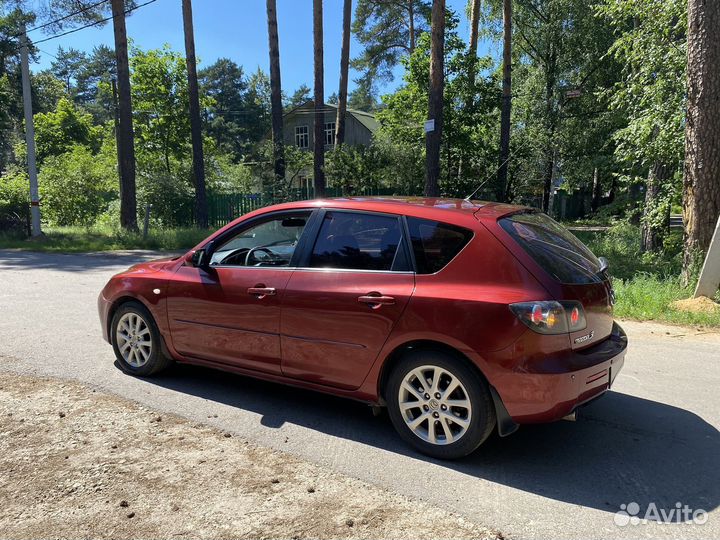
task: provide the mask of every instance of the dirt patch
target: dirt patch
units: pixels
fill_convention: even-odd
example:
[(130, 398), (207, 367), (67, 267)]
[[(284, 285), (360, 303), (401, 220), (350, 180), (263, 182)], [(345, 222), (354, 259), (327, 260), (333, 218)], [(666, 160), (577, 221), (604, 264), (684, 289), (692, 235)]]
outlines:
[(251, 445), (235, 436), (173, 416), (158, 413), (133, 402), (98, 392), (78, 383), (3, 373), (0, 386), (0, 530), (3, 538), (377, 538), (499, 538), (498, 534), (454, 514), (380, 489), (279, 452)]
[(670, 305), (676, 310), (696, 313), (715, 313), (720, 312), (720, 304), (709, 298), (704, 296), (698, 296), (700, 297), (680, 300), (674, 302)]

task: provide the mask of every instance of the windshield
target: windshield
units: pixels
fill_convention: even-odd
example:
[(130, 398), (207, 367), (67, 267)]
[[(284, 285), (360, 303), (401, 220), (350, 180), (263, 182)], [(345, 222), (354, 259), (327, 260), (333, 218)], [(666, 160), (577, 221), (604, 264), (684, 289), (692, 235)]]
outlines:
[(605, 280), (600, 271), (600, 263), (596, 256), (578, 239), (562, 226), (545, 214), (539, 213), (523, 213), (509, 216), (500, 220), (500, 224), (543, 269), (549, 273), (559, 282), (569, 284), (580, 284), (597, 283)]

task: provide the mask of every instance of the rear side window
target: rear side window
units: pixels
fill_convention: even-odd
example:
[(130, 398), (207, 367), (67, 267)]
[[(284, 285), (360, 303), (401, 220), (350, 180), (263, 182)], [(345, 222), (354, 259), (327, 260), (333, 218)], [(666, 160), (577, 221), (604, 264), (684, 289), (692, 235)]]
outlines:
[(566, 229), (546, 215), (541, 213), (526, 213), (513, 215), (498, 221), (502, 227), (539, 265), (559, 282), (569, 284), (584, 284), (601, 282), (604, 278), (600, 274), (600, 263), (593, 253), (578, 239)]
[(472, 231), (452, 225), (428, 220), (407, 217), (407, 220), (418, 274), (431, 274), (437, 272), (443, 268), (457, 255), (473, 236)]
[(310, 263), (312, 267), (365, 270), (396, 271), (409, 270), (404, 251), (401, 245), (402, 241), (400, 222), (398, 218), (390, 216), (349, 212), (327, 212), (325, 216), (312, 252)]

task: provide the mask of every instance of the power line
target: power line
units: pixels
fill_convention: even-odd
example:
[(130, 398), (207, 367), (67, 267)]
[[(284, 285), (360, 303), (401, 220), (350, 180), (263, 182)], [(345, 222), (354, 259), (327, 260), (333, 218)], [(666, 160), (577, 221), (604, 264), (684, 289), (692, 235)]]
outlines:
[[(109, 1), (110, 0), (100, 0), (77, 11), (64, 16), (41, 25), (31, 28), (25, 32), (28, 33), (45, 28), (73, 17), (81, 14)], [(22, 34), (19, 34), (13, 37), (18, 37)]]
[[(32, 42), (32, 45), (36, 45), (45, 42), (77, 32), (90, 27), (95, 26), (114, 19), (112, 15), (84, 25), (58, 34), (56, 34), (44, 39)], [(149, 0), (132, 8), (126, 10), (122, 13), (126, 15), (140, 8), (156, 2), (158, 0)]]

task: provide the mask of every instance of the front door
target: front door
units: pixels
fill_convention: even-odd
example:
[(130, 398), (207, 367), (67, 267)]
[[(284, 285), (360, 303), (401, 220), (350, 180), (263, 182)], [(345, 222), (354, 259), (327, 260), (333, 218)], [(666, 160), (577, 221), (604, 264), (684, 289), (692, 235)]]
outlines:
[(350, 389), (360, 387), (396, 322), (403, 312), (414, 289), (414, 274), (410, 270), (409, 257), (402, 234), (402, 223), (398, 216), (344, 211), (327, 211), (324, 216), (314, 246), (298, 269), (292, 273), (284, 294), (281, 330), (282, 354), (282, 371), (284, 375), (327, 385)]
[(180, 267), (168, 291), (168, 315), (172, 344), (177, 351), (186, 356), (280, 374), (280, 308), (287, 283), (292, 273), (293, 255), (310, 213), (306, 212), (286, 212), (258, 218), (246, 225), (241, 225), (217, 242), (221, 245), (212, 251), (209, 270), (205, 270), (186, 265)]

